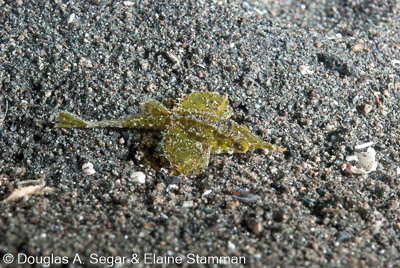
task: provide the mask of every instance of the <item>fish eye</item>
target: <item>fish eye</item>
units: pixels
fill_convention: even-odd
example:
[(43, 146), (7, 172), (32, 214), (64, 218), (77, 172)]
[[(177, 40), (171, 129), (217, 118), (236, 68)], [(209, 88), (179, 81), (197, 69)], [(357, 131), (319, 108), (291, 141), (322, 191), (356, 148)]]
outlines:
[(249, 145), (247, 141), (246, 140), (241, 138), (242, 139), (239, 139), (235, 141), (234, 142), (234, 149), (238, 152), (245, 152), (249, 149)]

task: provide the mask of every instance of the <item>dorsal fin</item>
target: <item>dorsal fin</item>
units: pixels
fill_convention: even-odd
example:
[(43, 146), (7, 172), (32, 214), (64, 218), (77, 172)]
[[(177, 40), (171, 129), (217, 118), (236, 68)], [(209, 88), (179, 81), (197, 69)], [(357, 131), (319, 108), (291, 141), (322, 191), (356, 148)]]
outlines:
[(178, 112), (182, 114), (197, 114), (204, 115), (220, 119), (221, 120), (227, 119), (231, 117), (232, 113), (228, 100), (226, 96), (222, 96), (216, 92), (202, 92), (196, 91), (189, 94), (185, 94), (179, 101), (173, 110)]

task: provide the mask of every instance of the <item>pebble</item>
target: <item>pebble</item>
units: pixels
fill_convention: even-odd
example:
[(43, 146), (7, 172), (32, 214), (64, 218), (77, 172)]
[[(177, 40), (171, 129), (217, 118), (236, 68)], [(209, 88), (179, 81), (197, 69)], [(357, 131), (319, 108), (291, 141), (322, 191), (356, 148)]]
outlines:
[(96, 172), (94, 168), (93, 169), (93, 164), (90, 162), (83, 164), (82, 167), (84, 174), (89, 176), (95, 174)]
[(73, 13), (69, 16), (69, 17), (67, 21), (68, 24), (72, 23), (74, 20), (76, 15)]
[(144, 173), (142, 172), (135, 172), (131, 174), (130, 178), (132, 182), (139, 184), (144, 184), (146, 179), (146, 177)]
[(361, 112), (365, 115), (369, 114), (370, 113), (372, 109), (372, 105), (368, 104), (361, 104), (358, 108), (360, 112)]
[(183, 205), (181, 206), (184, 208), (190, 208), (194, 206), (194, 204), (193, 200), (188, 200), (190, 201), (184, 201)]
[(227, 244), (228, 247), (230, 251), (235, 251), (236, 247), (234, 243), (233, 243), (229, 240)]
[(336, 241), (337, 240), (339, 242), (345, 242), (349, 240), (350, 240), (351, 237), (349, 233), (341, 231), (340, 231), (335, 234)]
[(123, 5), (126, 6), (131, 7), (132, 5), (133, 7), (135, 3), (131, 1), (123, 1)]
[(358, 39), (352, 47), (351, 46), (351, 51), (356, 52), (358, 52), (364, 49), (364, 41), (360, 39), (359, 40)]
[(257, 235), (259, 235), (262, 231), (262, 226), (261, 222), (260, 222), (257, 220), (254, 219), (252, 220), (247, 221), (247, 228), (252, 232)]
[(384, 90), (383, 93), (384, 96), (388, 98), (390, 97), (390, 92), (389, 94), (388, 90)]
[(213, 191), (211, 190), (206, 190), (202, 195), (202, 197), (204, 197), (208, 195)]
[(356, 150), (360, 150), (371, 146), (375, 143), (373, 142), (366, 142), (368, 143), (359, 144), (361, 145), (357, 145), (353, 148)]
[(234, 198), (240, 201), (241, 202), (249, 204), (252, 203), (256, 202), (260, 197), (257, 195), (252, 194), (248, 192), (247, 191), (240, 188), (241, 187), (236, 187), (237, 192), (238, 190), (237, 194), (232, 196)]
[(299, 65), (299, 70), (302, 75), (306, 75), (313, 74), (313, 71), (310, 70), (310, 66), (305, 65), (301, 65), (300, 67)]
[(322, 47), (322, 43), (321, 42), (317, 42), (313, 45), (318, 48)]

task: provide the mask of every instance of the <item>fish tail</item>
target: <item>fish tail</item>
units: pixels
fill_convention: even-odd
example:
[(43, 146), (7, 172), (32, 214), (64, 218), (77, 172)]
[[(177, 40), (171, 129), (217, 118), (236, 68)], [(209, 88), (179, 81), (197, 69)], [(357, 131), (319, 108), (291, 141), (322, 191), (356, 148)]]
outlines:
[(54, 127), (59, 128), (87, 128), (89, 124), (89, 122), (85, 121), (74, 115), (66, 112), (63, 112), (59, 113), (59, 121), (57, 125)]

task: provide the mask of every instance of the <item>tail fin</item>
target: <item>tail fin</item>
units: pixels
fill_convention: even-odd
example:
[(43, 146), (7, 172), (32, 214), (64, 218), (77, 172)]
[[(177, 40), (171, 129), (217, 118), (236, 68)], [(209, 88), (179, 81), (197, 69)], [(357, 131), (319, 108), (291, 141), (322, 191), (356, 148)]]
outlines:
[(63, 112), (59, 113), (59, 120), (58, 124), (54, 127), (59, 128), (85, 128), (88, 126), (88, 122), (87, 122), (72, 114), (66, 112)]

